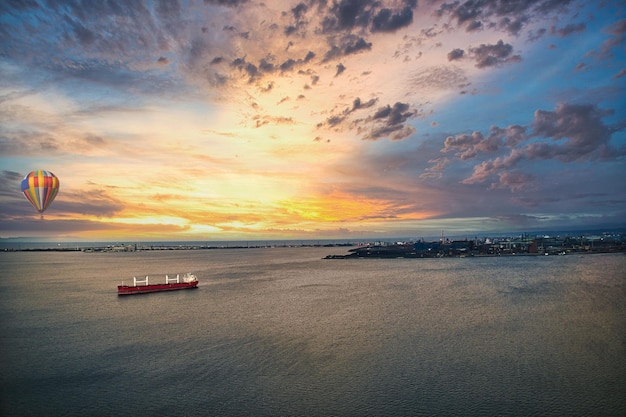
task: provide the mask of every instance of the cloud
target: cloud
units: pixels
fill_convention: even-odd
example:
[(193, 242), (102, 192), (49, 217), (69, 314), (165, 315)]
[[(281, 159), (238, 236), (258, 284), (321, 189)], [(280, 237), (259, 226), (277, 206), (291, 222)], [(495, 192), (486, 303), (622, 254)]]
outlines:
[[(405, 139), (415, 132), (415, 127), (405, 124), (410, 119), (417, 115), (417, 111), (406, 103), (396, 102), (393, 106), (387, 105), (379, 108), (372, 114), (364, 118), (353, 119), (349, 125), (352, 128), (356, 128), (356, 133), (364, 140), (376, 140), (384, 138), (388, 138), (392, 140), (400, 140)], [(366, 102), (362, 102), (360, 98), (356, 98), (353, 102), (352, 106), (346, 108), (339, 114), (335, 114), (327, 118), (324, 122), (318, 123), (317, 128), (338, 128), (346, 123), (351, 117), (353, 113), (371, 108), (379, 101), (376, 97)]]
[(558, 105), (554, 112), (539, 110), (535, 111), (535, 119), (532, 125), (534, 130), (533, 135), (541, 137), (551, 138), (555, 141), (565, 139), (564, 143), (556, 148), (556, 157), (563, 162), (571, 162), (579, 160), (612, 159), (623, 153), (611, 147), (609, 143), (614, 129), (602, 122), (602, 118), (613, 115), (612, 110), (602, 110), (591, 104), (578, 105), (562, 104)]
[[(413, 11), (417, 6), (417, 0), (405, 0), (403, 8), (395, 9), (384, 7), (384, 3), (372, 0), (341, 0), (335, 2), (329, 7), (328, 12), (324, 17), (322, 27), (324, 33), (340, 32), (357, 28), (369, 29), (372, 32), (392, 32), (398, 29), (409, 25), (413, 19)], [(299, 8), (298, 12), (300, 16), (303, 8)]]
[(414, 117), (416, 113), (414, 110), (410, 110), (410, 104), (398, 102), (392, 106), (388, 105), (377, 110), (368, 120), (374, 127), (362, 138), (366, 140), (376, 140), (381, 138), (388, 137), (392, 140), (399, 140), (404, 139), (415, 132), (415, 128), (404, 124), (408, 119)]
[(449, 52), (447, 56), (449, 62), (450, 61), (458, 60), (462, 58), (463, 58), (465, 53), (464, 50), (457, 48)]
[(586, 26), (584, 23), (574, 24), (573, 23), (567, 25), (562, 28), (556, 29), (553, 25), (550, 30), (551, 34), (556, 34), (561, 37), (565, 37), (573, 34), (583, 32), (586, 30)]
[(368, 133), (362, 138), (365, 140), (377, 140), (383, 138), (388, 138), (393, 141), (396, 141), (405, 139), (412, 135), (416, 130), (413, 126), (400, 124), (391, 125), (387, 124), (383, 124), (381, 125), (377, 125)]
[(475, 158), (480, 153), (495, 153), (503, 146), (513, 147), (520, 143), (528, 138), (526, 132), (527, 128), (519, 125), (512, 125), (506, 128), (502, 128), (495, 126), (490, 127), (490, 134), (485, 138), (481, 132), (476, 131), (471, 134), (461, 134), (447, 137), (444, 142), (444, 147), (441, 152), (454, 152), (459, 159), (464, 160)]
[(525, 190), (530, 185), (534, 183), (535, 177), (531, 174), (515, 171), (507, 171), (498, 173), (499, 181), (491, 185), (492, 188), (507, 188), (514, 192)]
[(335, 78), (336, 77), (343, 73), (346, 69), (346, 67), (342, 64), (340, 63), (336, 65), (337, 71), (335, 74)]
[(532, 30), (528, 32), (528, 41), (532, 42), (538, 40), (544, 36), (549, 31), (545, 28), (540, 28), (535, 31)]
[(422, 93), (425, 91), (446, 91), (466, 87), (468, 85), (468, 79), (463, 70), (455, 65), (441, 66), (432, 66), (417, 70), (409, 75), (406, 89), (414, 89), (418, 93)]
[(378, 100), (377, 98), (373, 98), (366, 102), (362, 102), (360, 98), (357, 97), (353, 102), (353, 107), (348, 111), (351, 112), (362, 109), (366, 109), (371, 107), (375, 105)]
[(246, 3), (250, 0), (203, 0), (205, 4), (209, 4), (222, 5), (224, 6), (235, 7)]
[(270, 124), (279, 125), (292, 125), (296, 122), (290, 117), (278, 116), (265, 116), (257, 115), (252, 118), (253, 121), (254, 119), (255, 125), (253, 125), (257, 128)]
[[(356, 127), (356, 133), (364, 140), (377, 140), (383, 138), (388, 138), (392, 140), (401, 140), (406, 138), (415, 132), (415, 128), (404, 123), (417, 115), (417, 111), (406, 103), (396, 102), (393, 106), (387, 105), (379, 108), (372, 114), (364, 118), (353, 119), (349, 126)], [(344, 108), (341, 113), (329, 116), (324, 122), (318, 123), (317, 128), (337, 128), (345, 123), (349, 120), (353, 113), (371, 108), (378, 102), (378, 98), (373, 98), (363, 103), (360, 98), (356, 98), (353, 102), (351, 107)]]
[(390, 125), (394, 125), (402, 123), (415, 113), (407, 111), (409, 109), (409, 105), (405, 103), (396, 102), (393, 107), (388, 105), (380, 109), (371, 117), (375, 120), (385, 120), (385, 124)]
[(64, 191), (54, 202), (55, 208), (60, 211), (64, 211), (84, 215), (90, 215), (98, 217), (111, 217), (122, 211), (127, 206), (125, 202), (116, 197), (108, 190), (92, 184), (87, 184), (84, 190), (73, 192)]
[(427, 162), (433, 164), (432, 166), (425, 169), (424, 173), (420, 174), (420, 178), (426, 179), (430, 178), (434, 178), (438, 179), (442, 178), (443, 174), (442, 173), (451, 162), (448, 158), (442, 157), (439, 158), (431, 159)]
[(365, 41), (365, 39), (351, 35), (347, 35), (339, 39), (339, 44), (333, 44), (331, 48), (326, 53), (322, 61), (323, 63), (349, 55), (359, 53), (359, 52), (371, 50), (373, 43)]
[(625, 69), (621, 69), (618, 73), (613, 76), (614, 79), (618, 79), (621, 78), (626, 75), (626, 67)]
[[(490, 135), (486, 138), (479, 132), (475, 132), (470, 135), (463, 134), (445, 139), (443, 152), (453, 152), (461, 160), (476, 158), (479, 152), (490, 153), (497, 152), (504, 143), (512, 149), (508, 154), (484, 161), (474, 167), (472, 175), (461, 182), (468, 184), (480, 183), (498, 177), (491, 187), (506, 187), (512, 190), (520, 189), (523, 183), (530, 181), (533, 177), (520, 171), (511, 171), (527, 161), (540, 160), (554, 160), (563, 163), (570, 163), (592, 161), (616, 161), (626, 155), (626, 145), (617, 148), (610, 143), (612, 134), (625, 128), (626, 124), (624, 120), (613, 126), (606, 124), (603, 119), (613, 115), (613, 111), (601, 109), (591, 104), (572, 104), (560, 103), (554, 111), (536, 110), (532, 124), (528, 126), (511, 126), (505, 129), (492, 126)], [(532, 127), (532, 132), (526, 132)]]
[(392, 10), (387, 8), (380, 10), (372, 20), (372, 32), (392, 32), (398, 29), (409, 25), (413, 20), (413, 12), (411, 6), (407, 6), (395, 15)]
[(496, 28), (507, 32), (512, 35), (518, 35), (523, 27), (534, 17), (544, 15), (564, 8), (570, 4), (572, 0), (525, 0), (493, 1), (478, 0), (474, 1), (467, 1), (443, 2), (436, 12), (438, 16), (448, 15), (456, 21), (457, 25), (469, 32), (484, 28)]
[(469, 48), (469, 54), (476, 62), (476, 68), (482, 68), (498, 66), (510, 63), (521, 62), (521, 55), (513, 55), (513, 46), (509, 44), (505, 44), (501, 39), (495, 44), (482, 44), (475, 48)]
[(14, 171), (8, 170), (2, 170), (0, 173), (0, 195), (4, 199), (8, 198), (12, 201), (18, 200), (18, 197), (21, 190), (20, 185), (22, 178), (29, 172), (19, 173)]
[(612, 57), (612, 50), (615, 48), (623, 47), (626, 40), (626, 19), (622, 19), (612, 24), (605, 30), (611, 37), (604, 42), (601, 46), (599, 52), (597, 53), (601, 59), (604, 59)]
[[(316, 124), (319, 129), (325, 126), (329, 128), (333, 128), (337, 127), (347, 120), (351, 114), (357, 111), (371, 108), (378, 102), (378, 98), (372, 98), (366, 102), (362, 102), (362, 101), (358, 96), (353, 102), (351, 107), (347, 107), (339, 114), (335, 114), (328, 117), (325, 122), (320, 123)], [(354, 122), (356, 124), (363, 123), (363, 118)]]
[(368, 0), (364, 1), (358, 0), (343, 0), (335, 2), (329, 10), (329, 14), (324, 18), (323, 27), (325, 33), (331, 32), (342, 31), (353, 28), (356, 25), (363, 27), (369, 25), (370, 13), (370, 9), (372, 2)]

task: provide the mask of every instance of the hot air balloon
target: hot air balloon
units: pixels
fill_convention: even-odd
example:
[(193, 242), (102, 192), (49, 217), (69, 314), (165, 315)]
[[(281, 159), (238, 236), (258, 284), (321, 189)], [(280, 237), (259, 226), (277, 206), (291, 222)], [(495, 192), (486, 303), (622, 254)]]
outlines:
[(52, 172), (41, 170), (31, 172), (25, 176), (21, 183), (21, 190), (32, 205), (40, 214), (43, 220), (43, 212), (47, 209), (57, 195), (59, 188), (59, 180)]

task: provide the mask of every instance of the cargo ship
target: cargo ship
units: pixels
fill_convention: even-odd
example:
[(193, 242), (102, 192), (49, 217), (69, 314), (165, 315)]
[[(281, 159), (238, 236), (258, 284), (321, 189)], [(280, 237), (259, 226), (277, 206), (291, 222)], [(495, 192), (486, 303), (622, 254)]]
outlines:
[(143, 279), (138, 280), (136, 277), (133, 277), (133, 285), (131, 286), (122, 284), (117, 287), (118, 295), (127, 295), (148, 293), (188, 289), (193, 289), (197, 288), (198, 280), (196, 276), (190, 273), (186, 273), (182, 278), (178, 273), (176, 277), (170, 278), (167, 274), (165, 277), (165, 283), (159, 284), (150, 284), (148, 275)]

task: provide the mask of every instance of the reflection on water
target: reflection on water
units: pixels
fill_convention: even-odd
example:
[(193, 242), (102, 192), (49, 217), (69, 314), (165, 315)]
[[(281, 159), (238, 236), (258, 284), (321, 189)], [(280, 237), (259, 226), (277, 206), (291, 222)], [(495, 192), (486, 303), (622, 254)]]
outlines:
[[(8, 416), (116, 415), (327, 416), (440, 416), (625, 415), (626, 359), (626, 321), (625, 284), (626, 258), (622, 255), (466, 259), (322, 260), (327, 250), (316, 248), (267, 249), (128, 253), (0, 253), (4, 265), (0, 285), (0, 315), (2, 319), (1, 414)], [(200, 277), (200, 289), (118, 298), (114, 286), (134, 275), (160, 276), (190, 271)]]

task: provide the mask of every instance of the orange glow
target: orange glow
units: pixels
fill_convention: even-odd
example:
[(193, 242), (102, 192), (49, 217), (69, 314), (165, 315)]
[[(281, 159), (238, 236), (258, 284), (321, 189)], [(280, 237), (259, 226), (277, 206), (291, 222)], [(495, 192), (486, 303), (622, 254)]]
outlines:
[(284, 202), (283, 205), (288, 214), (304, 221), (323, 222), (349, 222), (376, 223), (382, 220), (420, 220), (427, 219), (438, 213), (428, 212), (405, 211), (403, 207), (396, 207), (394, 202), (378, 200), (364, 196), (357, 197), (341, 192), (334, 192), (327, 195), (316, 198)]

